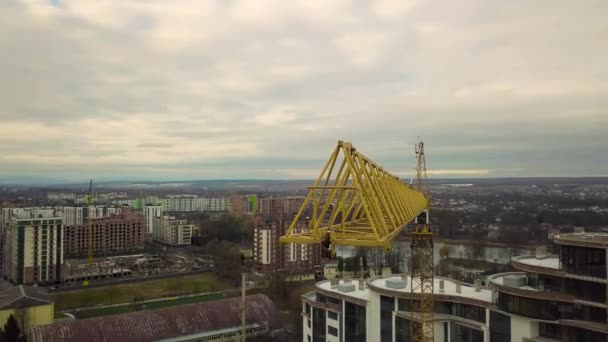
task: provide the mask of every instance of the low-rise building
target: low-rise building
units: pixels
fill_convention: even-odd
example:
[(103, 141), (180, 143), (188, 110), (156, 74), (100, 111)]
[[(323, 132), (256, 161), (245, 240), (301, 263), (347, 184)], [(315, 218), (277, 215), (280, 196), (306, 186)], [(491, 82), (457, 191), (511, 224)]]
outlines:
[[(35, 342), (103, 342), (107, 341), (120, 342), (145, 341), (241, 341), (241, 298), (236, 298), (179, 306), (155, 310), (134, 312), (125, 314), (106, 316), (81, 320), (72, 320), (38, 327), (28, 330), (28, 341)], [(246, 304), (245, 331), (247, 339), (259, 336), (271, 336), (282, 330), (280, 313), (272, 301), (264, 295), (259, 294), (246, 297)]]
[(4, 327), (7, 321), (11, 315), (15, 318), (19, 326), (22, 331), (41, 325), (51, 324), (54, 319), (54, 305), (50, 298), (46, 289), (38, 287), (32, 287), (20, 285), (0, 291), (0, 326)]
[(153, 239), (159, 242), (170, 245), (187, 245), (191, 244), (191, 240), (194, 229), (194, 225), (188, 224), (186, 220), (179, 220), (172, 216), (163, 216), (154, 218), (154, 224), (153, 226), (154, 230), (152, 233)]

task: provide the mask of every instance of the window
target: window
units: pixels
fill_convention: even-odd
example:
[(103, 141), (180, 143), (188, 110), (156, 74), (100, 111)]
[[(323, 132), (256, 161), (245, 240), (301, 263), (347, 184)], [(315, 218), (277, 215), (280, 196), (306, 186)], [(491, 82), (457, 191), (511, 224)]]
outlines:
[(355, 342), (366, 342), (366, 307), (358, 305), (345, 301), (345, 310), (343, 314), (344, 326), (344, 341)]
[(338, 320), (338, 314), (334, 312), (328, 311), (328, 318), (334, 320)]
[(484, 342), (483, 332), (479, 330), (471, 328), (457, 324), (451, 323), (451, 341), (468, 342)]
[(381, 296), (380, 305), (380, 316), (381, 338), (381, 342), (392, 342), (392, 314), (395, 308), (395, 303), (394, 298), (389, 297), (385, 296)]
[(510, 317), (497, 312), (491, 311), (490, 314), (490, 341), (495, 342), (511, 342), (511, 324)]
[(334, 327), (330, 326), (328, 326), (328, 334), (333, 335), (331, 336), (336, 336), (337, 338), (338, 334), (338, 329)]

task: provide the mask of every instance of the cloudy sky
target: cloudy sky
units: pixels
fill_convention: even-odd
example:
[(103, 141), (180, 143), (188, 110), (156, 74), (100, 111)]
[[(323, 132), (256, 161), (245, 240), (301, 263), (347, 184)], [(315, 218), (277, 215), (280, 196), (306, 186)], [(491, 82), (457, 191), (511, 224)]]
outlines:
[(1, 0), (0, 9), (0, 178), (41, 177), (66, 180), (113, 179), (311, 178), (317, 175), (338, 139), (349, 140), (364, 153), (393, 172), (405, 176), (413, 167), (413, 145), (419, 135), (427, 143), (427, 163), (434, 176), (451, 177), (555, 176), (608, 176), (608, 1), (507, 1), (309, 0), (305, 1), (263, 0)]

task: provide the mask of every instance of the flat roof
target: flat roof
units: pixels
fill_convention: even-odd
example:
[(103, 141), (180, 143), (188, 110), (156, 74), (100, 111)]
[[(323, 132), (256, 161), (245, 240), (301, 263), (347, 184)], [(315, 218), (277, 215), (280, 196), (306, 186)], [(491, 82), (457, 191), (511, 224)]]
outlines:
[[(435, 278), (434, 286), (435, 294), (440, 295), (447, 295), (457, 297), (461, 297), (469, 299), (473, 299), (489, 303), (492, 303), (492, 290), (483, 287), (479, 292), (476, 292), (474, 286), (465, 283), (461, 283), (461, 293), (456, 292), (456, 282), (449, 279), (439, 278)], [(369, 301), (370, 289), (366, 284), (365, 289), (359, 291), (358, 284), (358, 279), (354, 279), (350, 282), (355, 286), (355, 290), (350, 292), (345, 292), (339, 291), (338, 287), (332, 288), (330, 280), (318, 282), (316, 285), (317, 289), (322, 290), (329, 295), (334, 293), (338, 296), (360, 300)], [(406, 287), (401, 289), (395, 289), (386, 286), (387, 280), (401, 280), (401, 275), (397, 275), (384, 278), (373, 279), (369, 282), (374, 286), (384, 290), (391, 291), (397, 293), (411, 293), (411, 277), (408, 275), (406, 279)], [(440, 284), (441, 279), (444, 281), (444, 292), (439, 292)], [(340, 285), (344, 285), (344, 280), (339, 280)], [(413, 293), (420, 293), (418, 289)]]
[[(352, 279), (351, 282), (355, 287), (355, 290), (350, 292), (345, 292), (339, 291), (337, 287), (332, 289), (331, 283), (332, 282), (328, 280), (319, 282), (315, 285), (318, 289), (323, 290), (327, 292), (332, 292), (338, 294), (342, 296), (350, 297), (355, 299), (368, 301), (369, 297), (369, 290), (366, 284), (364, 290), (358, 290), (358, 279)], [(341, 285), (345, 284), (345, 280), (341, 279), (340, 278), (339, 283)]]
[(522, 264), (533, 266), (548, 268), (558, 270), (560, 269), (560, 261), (558, 256), (552, 255), (542, 258), (538, 259), (534, 256), (527, 255), (523, 256), (515, 257), (513, 260)]
[(575, 233), (559, 234), (554, 237), (554, 241), (559, 244), (566, 245), (573, 245), (585, 247), (605, 248), (608, 247), (608, 233), (590, 232), (581, 232), (579, 233)]
[[(456, 290), (456, 282), (452, 280), (443, 278), (436, 278), (434, 280), (434, 293), (438, 295), (446, 295), (471, 299), (492, 303), (492, 290), (483, 287), (479, 292), (475, 292), (475, 287), (465, 283), (461, 283), (461, 291), (459, 294)], [(401, 289), (395, 289), (387, 287), (386, 284), (387, 280), (392, 279), (401, 279), (401, 276), (394, 276), (387, 278), (377, 279), (370, 281), (373, 285), (386, 290), (404, 293), (411, 293), (411, 277), (408, 275), (406, 279), (406, 287)], [(444, 292), (439, 292), (440, 284), (441, 279), (444, 281)], [(421, 293), (417, 289), (414, 293)]]

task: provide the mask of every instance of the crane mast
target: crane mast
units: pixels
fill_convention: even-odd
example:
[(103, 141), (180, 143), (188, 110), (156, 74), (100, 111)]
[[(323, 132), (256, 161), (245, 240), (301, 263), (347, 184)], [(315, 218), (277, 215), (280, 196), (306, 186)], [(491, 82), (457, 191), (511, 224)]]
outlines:
[(415, 188), (424, 195), (427, 200), (427, 207), (416, 217), (411, 234), (411, 284), (410, 288), (413, 295), (415, 293), (419, 295), (416, 300), (412, 299), (411, 311), (410, 330), (413, 342), (434, 342), (434, 289), (433, 244), (432, 231), (429, 218), (430, 195), (428, 185), (425, 156), (424, 147), (424, 143), (420, 141), (416, 144), (415, 150), (417, 163), (416, 172), (416, 181)]

